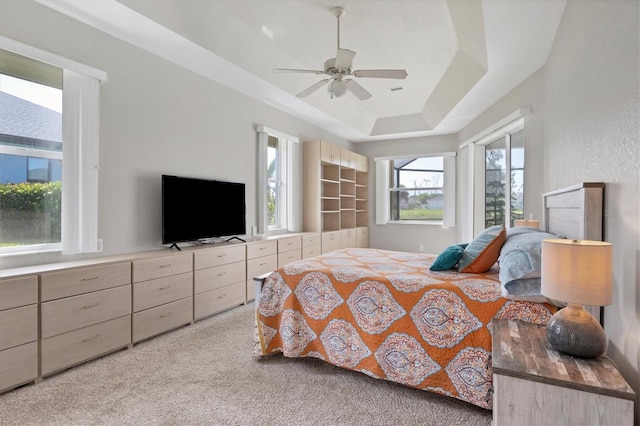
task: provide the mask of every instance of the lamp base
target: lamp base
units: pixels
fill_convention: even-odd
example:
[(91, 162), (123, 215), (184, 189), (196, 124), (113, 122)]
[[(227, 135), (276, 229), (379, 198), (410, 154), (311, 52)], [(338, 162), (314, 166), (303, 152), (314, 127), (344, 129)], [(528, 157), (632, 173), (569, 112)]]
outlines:
[(607, 339), (604, 330), (591, 314), (584, 310), (583, 306), (569, 303), (567, 307), (559, 310), (549, 321), (546, 332), (549, 343), (555, 350), (571, 356), (583, 358), (595, 358), (605, 353), (607, 346)]

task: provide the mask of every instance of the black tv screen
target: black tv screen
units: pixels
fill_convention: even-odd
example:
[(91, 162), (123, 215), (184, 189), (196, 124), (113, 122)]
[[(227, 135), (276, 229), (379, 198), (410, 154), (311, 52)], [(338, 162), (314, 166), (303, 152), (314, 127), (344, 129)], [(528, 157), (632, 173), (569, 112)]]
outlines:
[(162, 244), (172, 244), (180, 242), (192, 242), (220, 237), (244, 235), (246, 230), (245, 184), (230, 182), (166, 175), (162, 175)]

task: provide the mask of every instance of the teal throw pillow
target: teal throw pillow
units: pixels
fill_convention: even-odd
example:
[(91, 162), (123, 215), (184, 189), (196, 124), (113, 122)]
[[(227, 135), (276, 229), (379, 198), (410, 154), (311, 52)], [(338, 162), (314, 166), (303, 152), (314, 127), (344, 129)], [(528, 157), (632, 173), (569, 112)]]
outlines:
[(435, 260), (430, 268), (431, 271), (445, 271), (450, 269), (456, 266), (456, 265), (463, 255), (464, 249), (468, 244), (458, 244), (447, 247), (443, 252), (441, 252)]

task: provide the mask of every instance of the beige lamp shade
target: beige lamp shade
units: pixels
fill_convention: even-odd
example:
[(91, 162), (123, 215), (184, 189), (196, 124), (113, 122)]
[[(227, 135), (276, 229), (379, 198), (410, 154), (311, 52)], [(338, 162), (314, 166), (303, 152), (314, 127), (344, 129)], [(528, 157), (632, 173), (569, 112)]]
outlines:
[(541, 280), (541, 292), (546, 297), (563, 302), (595, 306), (603, 306), (611, 304), (612, 282), (612, 245), (606, 242), (583, 240), (557, 239), (546, 239), (542, 241)]

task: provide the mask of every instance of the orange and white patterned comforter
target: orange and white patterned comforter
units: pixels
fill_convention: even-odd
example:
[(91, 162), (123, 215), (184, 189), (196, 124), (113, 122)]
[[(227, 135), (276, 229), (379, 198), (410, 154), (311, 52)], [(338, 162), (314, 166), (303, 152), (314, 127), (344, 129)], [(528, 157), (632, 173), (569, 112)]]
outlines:
[(492, 318), (507, 318), (545, 324), (556, 310), (550, 305), (510, 300), (502, 298), (497, 267), (483, 274), (467, 274), (454, 271), (436, 272), (428, 270), (436, 255), (399, 252), (372, 249), (344, 249), (291, 263), (277, 270), (266, 279), (256, 307), (256, 356), (280, 353), (287, 357), (316, 357), (336, 366), (361, 372), (373, 377), (387, 380), (457, 398), (487, 409), (492, 409), (491, 322)]

